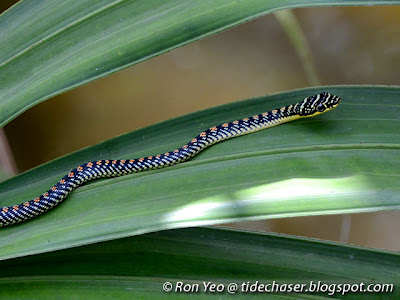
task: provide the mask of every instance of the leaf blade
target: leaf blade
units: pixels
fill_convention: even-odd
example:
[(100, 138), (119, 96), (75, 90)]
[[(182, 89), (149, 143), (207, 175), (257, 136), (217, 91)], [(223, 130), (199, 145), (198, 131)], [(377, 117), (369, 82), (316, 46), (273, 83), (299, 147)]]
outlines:
[[(389, 283), (394, 285), (394, 293), (386, 294), (395, 297), (398, 293), (400, 282), (399, 271), (399, 253), (372, 250), (360, 247), (275, 234), (269, 234), (220, 228), (189, 228), (159, 232), (71, 249), (0, 262), (0, 290), (4, 298), (23, 294), (31, 297), (50, 298), (60, 294), (70, 298), (78, 293), (81, 298), (83, 292), (86, 297), (105, 297), (109, 299), (111, 295), (119, 296), (163, 298), (169, 295), (175, 298), (181, 294), (173, 292), (166, 294), (162, 289), (162, 284), (167, 281), (175, 285), (177, 281), (188, 283), (198, 283), (201, 289), (192, 296), (202, 298), (215, 295), (204, 292), (202, 281), (227, 284), (235, 281), (240, 285), (248, 282), (252, 285), (257, 281), (261, 284), (269, 284), (273, 281), (279, 284), (304, 283), (309, 287), (310, 281), (326, 284), (353, 283)], [(327, 297), (327, 293), (317, 294), (283, 294), (267, 293), (271, 296), (294, 298)], [(242, 297), (265, 297), (264, 293), (237, 293)], [(346, 298), (357, 299), (365, 297), (364, 293), (347, 293)], [(222, 298), (232, 296), (225, 292), (217, 295)]]
[(292, 103), (325, 89), (345, 98), (336, 110), (318, 117), (301, 120), (221, 143), (206, 150), (188, 162), (173, 167), (130, 175), (119, 178), (96, 181), (76, 190), (59, 207), (32, 221), (2, 229), (0, 233), (0, 259), (33, 254), (166, 229), (244, 220), (307, 215), (400, 209), (398, 170), (400, 166), (397, 158), (400, 147), (400, 130), (398, 96), (400, 91), (398, 87), (340, 87), (311, 88), (242, 101), (202, 111), (151, 126), (74, 153), (27, 172), (0, 184), (0, 195), (3, 205), (26, 201), (47, 189), (71, 168), (86, 161), (104, 159), (132, 158), (166, 152), (185, 143), (202, 130), (207, 127)]
[[(0, 36), (0, 44), (5, 45), (0, 51), (0, 125), (3, 126), (25, 110), (53, 96), (127, 67), (175, 48), (277, 10), (298, 7), (338, 5), (364, 5), (366, 1), (324, 1), (308, 0), (262, 1), (258, 0), (240, 1), (232, 0), (210, 1), (191, 1), (181, 0), (150, 2), (152, 1), (92, 0), (83, 2), (75, 0), (48, 0), (40, 2), (22, 1), (0, 16), (0, 26), (7, 28)], [(367, 5), (399, 4), (400, 1), (368, 1)]]

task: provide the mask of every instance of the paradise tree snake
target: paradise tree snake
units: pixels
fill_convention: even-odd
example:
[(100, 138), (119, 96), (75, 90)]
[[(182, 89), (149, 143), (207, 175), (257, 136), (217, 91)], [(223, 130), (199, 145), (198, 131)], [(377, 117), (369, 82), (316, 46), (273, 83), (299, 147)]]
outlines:
[(135, 159), (121, 160), (102, 160), (85, 163), (73, 169), (51, 188), (46, 192), (32, 200), (13, 206), (0, 207), (0, 226), (6, 226), (22, 222), (42, 214), (62, 202), (72, 191), (88, 181), (104, 177), (115, 177), (138, 172), (150, 169), (162, 168), (182, 162), (190, 159), (206, 148), (218, 142), (235, 137), (251, 133), (287, 122), (295, 120), (299, 118), (310, 117), (323, 113), (336, 107), (339, 103), (341, 99), (339, 97), (326, 92), (309, 97), (293, 105), (289, 105), (281, 108), (250, 117), (212, 127), (204, 131), (194, 138), (188, 143), (177, 149), (163, 154)]

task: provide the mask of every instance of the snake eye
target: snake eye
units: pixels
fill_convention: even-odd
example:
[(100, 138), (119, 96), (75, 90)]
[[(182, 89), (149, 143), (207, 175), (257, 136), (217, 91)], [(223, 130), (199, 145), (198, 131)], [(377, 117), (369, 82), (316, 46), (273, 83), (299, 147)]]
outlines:
[(317, 109), (319, 112), (323, 112), (325, 110), (325, 106), (323, 104), (319, 104), (317, 107)]

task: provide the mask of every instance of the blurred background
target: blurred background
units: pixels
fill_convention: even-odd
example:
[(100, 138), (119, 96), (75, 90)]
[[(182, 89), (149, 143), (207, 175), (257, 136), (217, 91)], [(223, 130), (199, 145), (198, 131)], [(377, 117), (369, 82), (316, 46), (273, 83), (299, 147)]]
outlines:
[[(68, 153), (136, 129), (180, 115), (232, 101), (310, 86), (299, 58), (288, 37), (274, 15), (270, 14), (221, 33), (190, 44), (60, 95), (33, 107), (6, 125), (4, 129), (18, 173)], [(297, 9), (293, 11), (297, 18), (309, 44), (321, 85), (354, 84), (367, 84), (400, 85), (400, 7), (388, 6), (384, 7), (319, 8)], [(291, 234), (391, 250), (400, 251), (400, 211), (356, 214), (290, 218), (229, 224), (233, 227)], [(0, 13), (16, 2), (7, 0), (0, 3)]]

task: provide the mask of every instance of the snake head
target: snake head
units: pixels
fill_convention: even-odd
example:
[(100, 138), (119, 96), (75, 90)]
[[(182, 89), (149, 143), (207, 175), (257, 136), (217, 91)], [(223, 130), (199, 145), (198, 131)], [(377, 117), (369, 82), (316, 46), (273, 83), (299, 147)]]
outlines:
[(295, 110), (301, 117), (311, 117), (325, 112), (335, 108), (339, 103), (341, 99), (340, 97), (331, 94), (327, 92), (322, 92), (322, 93), (306, 98), (302, 101), (297, 104)]

